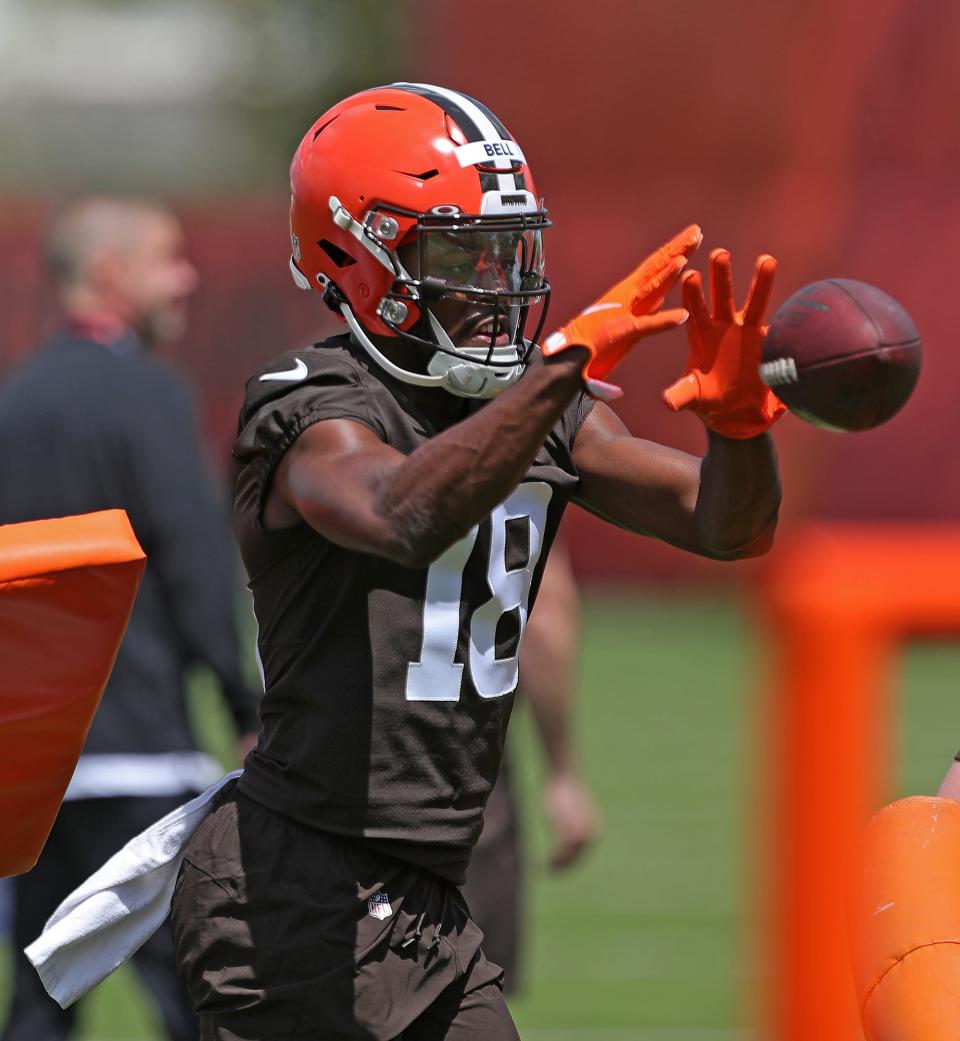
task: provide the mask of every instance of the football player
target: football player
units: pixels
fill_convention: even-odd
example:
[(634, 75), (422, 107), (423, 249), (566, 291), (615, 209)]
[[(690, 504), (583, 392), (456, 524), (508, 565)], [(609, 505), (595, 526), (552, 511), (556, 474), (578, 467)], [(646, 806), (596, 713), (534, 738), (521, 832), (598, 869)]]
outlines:
[[(551, 227), (522, 148), (487, 107), (457, 91), (402, 82), (354, 95), (325, 113), (307, 132), (292, 162), (291, 269), (298, 287), (317, 292), (348, 326), (344, 335), (278, 357), (249, 380), (236, 445), (235, 529), (253, 590), (265, 684), (262, 735), (241, 776), (189, 842), (172, 904), (178, 956), (207, 1040), (306, 1038), (501, 1041), (518, 1037), (500, 991), (500, 968), (487, 960), (459, 890), (499, 763), (517, 681), (519, 645), (561, 515), (570, 499), (620, 527), (717, 560), (761, 554), (770, 546), (781, 496), (769, 426), (783, 409), (756, 375), (775, 261), (761, 257), (745, 309), (733, 306), (729, 253), (711, 256), (712, 308), (706, 306), (697, 274), (685, 276), (682, 309), (660, 309), (701, 239), (699, 227), (685, 229), (592, 305), (540, 342), (550, 288), (544, 274), (544, 234)], [(633, 437), (605, 403), (619, 393), (610, 372), (644, 337), (682, 324), (690, 314), (691, 370), (667, 392), (668, 405), (695, 410), (709, 428), (703, 459)]]

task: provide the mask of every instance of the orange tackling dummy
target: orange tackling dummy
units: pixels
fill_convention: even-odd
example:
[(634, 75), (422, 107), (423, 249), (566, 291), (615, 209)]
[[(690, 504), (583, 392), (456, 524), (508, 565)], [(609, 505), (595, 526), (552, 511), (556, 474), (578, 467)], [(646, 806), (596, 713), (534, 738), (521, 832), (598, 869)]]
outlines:
[(0, 738), (4, 750), (0, 762), (0, 817), (4, 822), (4, 840), (0, 847), (0, 876), (24, 873), (35, 864), (53, 824), (117, 654), (145, 565), (145, 556), (134, 535), (124, 511), (112, 510), (89, 515), (0, 526)]
[(854, 892), (852, 931), (857, 990), (867, 1041), (957, 1041), (960, 1021), (960, 803), (941, 797), (912, 797), (887, 806), (872, 819), (864, 837)]

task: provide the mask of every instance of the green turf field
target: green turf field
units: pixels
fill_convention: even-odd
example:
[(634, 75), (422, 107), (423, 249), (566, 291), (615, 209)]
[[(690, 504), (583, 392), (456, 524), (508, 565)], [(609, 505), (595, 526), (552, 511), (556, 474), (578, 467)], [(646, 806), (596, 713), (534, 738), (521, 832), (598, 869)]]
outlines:
[[(585, 864), (567, 875), (551, 876), (541, 868), (545, 844), (536, 807), (538, 760), (526, 718), (518, 717), (513, 738), (527, 806), (533, 880), (528, 993), (513, 1005), (525, 1039), (536, 1041), (734, 1041), (747, 1017), (742, 998), (752, 990), (743, 952), (750, 947), (749, 857), (746, 852), (755, 801), (756, 704), (760, 693), (756, 648), (741, 608), (733, 600), (650, 597), (591, 599), (585, 612), (581, 702), (583, 758), (604, 814), (604, 839)], [(894, 793), (932, 791), (960, 743), (960, 702), (955, 696), (960, 648), (947, 644), (909, 648), (895, 683), (900, 695), (900, 759)], [(138, 1041), (161, 1037), (130, 973), (123, 970), (99, 989), (85, 1009), (83, 1039)], [(207, 685), (199, 684), (196, 713), (211, 741), (227, 754), (230, 745), (221, 738), (227, 723)]]

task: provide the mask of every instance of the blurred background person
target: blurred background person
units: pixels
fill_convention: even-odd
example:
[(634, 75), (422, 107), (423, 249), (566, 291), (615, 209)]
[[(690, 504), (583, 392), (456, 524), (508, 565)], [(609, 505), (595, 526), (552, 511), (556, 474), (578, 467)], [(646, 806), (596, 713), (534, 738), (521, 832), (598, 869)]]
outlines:
[[(520, 667), (520, 692), (531, 712), (546, 771), (541, 787), (541, 806), (551, 830), (552, 846), (549, 861), (552, 870), (563, 870), (575, 864), (599, 834), (599, 814), (577, 762), (574, 734), (576, 726), (575, 693), (580, 632), (580, 605), (576, 584), (565, 549), (561, 544), (553, 548), (542, 578), (537, 605), (525, 628)], [(509, 995), (521, 991), (524, 979), (527, 869), (523, 822), (510, 759), (510, 741), (485, 810), (483, 831), (471, 857), (464, 894), (474, 919), (485, 934), (483, 948), (487, 958), (504, 968), (504, 992)]]
[[(199, 662), (214, 671), (235, 721), (242, 756), (257, 730), (256, 699), (244, 676), (234, 615), (233, 549), (224, 509), (206, 470), (192, 400), (179, 375), (150, 353), (153, 347), (183, 335), (187, 300), (197, 287), (198, 274), (186, 255), (178, 219), (155, 202), (91, 196), (68, 204), (51, 222), (45, 242), (45, 257), (63, 314), (59, 330), (9, 377), (0, 392), (0, 524), (117, 508), (125, 508), (149, 562), (116, 664), (58, 818), (36, 868), (13, 881), (15, 965), (12, 1002), (2, 1041), (56, 1041), (70, 1037), (78, 1009), (61, 1010), (44, 992), (37, 974), (19, 951), (39, 933), (56, 904), (130, 838), (223, 773), (214, 758), (198, 750), (188, 715), (185, 670)], [(196, 1041), (198, 1026), (174, 964), (171, 938), (165, 928), (146, 943), (134, 960), (172, 1041)]]

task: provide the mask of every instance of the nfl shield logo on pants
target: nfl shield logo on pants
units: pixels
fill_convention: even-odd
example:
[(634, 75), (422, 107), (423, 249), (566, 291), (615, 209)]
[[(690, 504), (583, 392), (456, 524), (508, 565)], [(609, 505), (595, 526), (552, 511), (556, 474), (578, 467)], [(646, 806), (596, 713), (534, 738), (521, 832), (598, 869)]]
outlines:
[(388, 895), (384, 892), (380, 892), (375, 894), (368, 899), (368, 915), (381, 920), (388, 918), (392, 915), (392, 909), (390, 904)]

